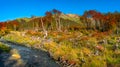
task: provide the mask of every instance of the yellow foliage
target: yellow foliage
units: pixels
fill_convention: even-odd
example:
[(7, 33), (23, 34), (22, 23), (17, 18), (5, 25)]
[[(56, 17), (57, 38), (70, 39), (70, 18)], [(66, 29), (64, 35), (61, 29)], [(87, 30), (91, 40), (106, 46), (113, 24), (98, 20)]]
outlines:
[(57, 48), (57, 46), (55, 42), (49, 42), (51, 43), (46, 43), (44, 44), (44, 48), (49, 51), (49, 50), (53, 50)]
[(84, 47), (82, 50), (85, 55), (90, 55), (91, 54), (91, 50), (89, 50), (89, 49)]
[(63, 50), (62, 50), (58, 48), (53, 54), (53, 57), (55, 60), (59, 60), (57, 59), (61, 57), (66, 54), (65, 53)]
[(13, 49), (10, 51), (11, 55), (10, 59), (20, 59), (21, 57), (17, 49)]
[(13, 53), (12, 58), (16, 59), (20, 59), (22, 57), (18, 54), (14, 54)]
[[(38, 44), (42, 41), (38, 40), (36, 39), (38, 38), (33, 39), (29, 36), (25, 35), (27, 36), (21, 36), (21, 33), (20, 32), (16, 32), (12, 31), (11, 34), (9, 34), (3, 37), (4, 39), (9, 41), (17, 43), (22, 44), (26, 46), (33, 46), (33, 45)], [(26, 45), (26, 44), (27, 44), (28, 45)]]

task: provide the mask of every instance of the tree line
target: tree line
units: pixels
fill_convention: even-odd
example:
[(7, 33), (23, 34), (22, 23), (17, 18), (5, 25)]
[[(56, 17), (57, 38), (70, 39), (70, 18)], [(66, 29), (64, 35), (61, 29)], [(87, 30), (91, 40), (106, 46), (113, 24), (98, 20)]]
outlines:
[[(25, 18), (13, 20), (11, 21), (0, 22), (0, 30), (4, 30), (7, 29), (19, 31), (28, 30), (41, 30), (45, 32), (49, 30), (52, 30), (50, 31), (55, 30), (61, 32), (65, 30), (69, 31), (70, 30), (78, 30), (82, 29), (91, 30), (97, 30), (101, 32), (107, 31), (111, 31), (110, 30), (115, 32), (118, 33), (120, 32), (120, 14), (119, 12), (109, 13), (111, 12), (107, 13), (101, 13), (95, 10), (93, 10), (85, 11), (83, 15), (81, 16), (79, 16), (80, 21), (76, 22), (73, 21), (68, 19), (61, 18), (61, 14), (63, 14), (62, 12), (56, 9), (52, 9), (54, 10), (48, 11), (45, 12), (45, 16), (41, 17), (36, 17), (34, 16), (28, 19)], [(80, 24), (82, 23), (83, 25)]]

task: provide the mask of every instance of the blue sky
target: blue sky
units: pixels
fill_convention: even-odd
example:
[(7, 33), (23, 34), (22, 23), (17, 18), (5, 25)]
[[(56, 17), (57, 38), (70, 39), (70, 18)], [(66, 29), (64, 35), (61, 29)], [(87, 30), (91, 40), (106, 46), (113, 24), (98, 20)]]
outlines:
[(120, 0), (0, 0), (0, 21), (12, 20), (13, 19), (25, 17), (31, 17), (32, 15), (39, 16), (43, 16), (45, 12), (50, 10), (54, 9), (54, 8), (59, 10), (63, 12), (64, 13), (69, 13), (82, 15), (85, 10), (91, 10), (95, 9), (96, 10), (104, 13), (109, 12), (119, 11), (120, 13)]

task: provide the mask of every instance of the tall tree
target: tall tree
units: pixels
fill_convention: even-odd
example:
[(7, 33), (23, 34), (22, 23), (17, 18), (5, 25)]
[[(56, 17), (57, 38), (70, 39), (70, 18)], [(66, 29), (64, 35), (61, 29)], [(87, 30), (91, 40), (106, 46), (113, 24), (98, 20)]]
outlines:
[[(45, 14), (45, 18), (49, 29), (54, 29), (53, 28), (53, 22), (52, 24), (53, 20), (53, 16), (51, 11), (47, 11)], [(50, 27), (51, 27), (52, 28), (50, 28)]]
[(61, 11), (54, 9), (52, 11), (53, 15), (54, 13), (56, 23), (56, 27), (58, 31), (61, 31), (61, 20), (60, 19)]
[(43, 22), (45, 19), (45, 17), (41, 17), (40, 19), (42, 27), (42, 29), (44, 33), (44, 39), (48, 36), (48, 32), (45, 28), (44, 26), (44, 22)]

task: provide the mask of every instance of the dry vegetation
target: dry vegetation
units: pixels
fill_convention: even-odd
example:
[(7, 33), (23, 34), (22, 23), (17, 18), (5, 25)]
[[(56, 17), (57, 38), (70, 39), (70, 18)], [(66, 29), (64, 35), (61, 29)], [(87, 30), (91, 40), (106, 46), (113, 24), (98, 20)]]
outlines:
[[(120, 22), (120, 13), (111, 13), (103, 14), (99, 12), (92, 10), (85, 12), (83, 16), (71, 15), (65, 15), (63, 14), (59, 11), (54, 9), (54, 10), (46, 12), (46, 15), (43, 17), (34, 17), (30, 19), (26, 18), (22, 19), (18, 19), (11, 21), (3, 23), (0, 23), (0, 37), (5, 40), (20, 44), (23, 46), (24, 46), (37, 49), (41, 49), (49, 53), (50, 56), (55, 60), (65, 67), (110, 67), (120, 67)], [(71, 17), (74, 16), (78, 18)]]

